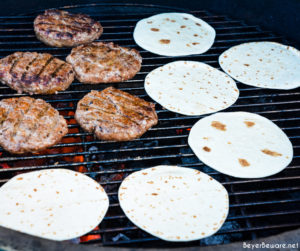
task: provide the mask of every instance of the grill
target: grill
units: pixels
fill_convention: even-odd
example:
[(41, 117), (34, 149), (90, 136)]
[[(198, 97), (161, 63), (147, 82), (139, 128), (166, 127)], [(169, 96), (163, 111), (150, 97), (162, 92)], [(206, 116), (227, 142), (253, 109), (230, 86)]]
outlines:
[[(74, 113), (78, 100), (92, 89), (102, 90), (108, 86), (104, 84), (94, 85), (85, 85), (75, 81), (68, 90), (49, 96), (33, 95), (47, 101), (57, 108), (68, 121), (69, 133), (61, 143), (38, 154), (31, 154), (19, 156), (10, 154), (0, 149), (0, 186), (15, 175), (24, 172), (52, 168), (66, 168), (82, 172), (96, 180), (104, 187), (110, 198), (110, 206), (107, 214), (100, 226), (85, 236), (74, 241), (89, 244), (96, 244), (100, 246), (159, 247), (206, 246), (265, 237), (300, 227), (300, 199), (299, 195), (300, 165), (300, 93), (299, 89), (286, 91), (262, 89), (239, 84), (240, 96), (236, 104), (225, 111), (245, 111), (257, 113), (270, 119), (283, 129), (293, 143), (294, 149), (294, 158), (290, 166), (280, 173), (269, 178), (257, 179), (237, 179), (221, 174), (206, 166), (197, 159), (186, 143), (190, 127), (203, 116), (185, 116), (167, 111), (160, 106), (156, 105), (159, 121), (158, 125), (151, 129), (142, 138), (127, 142), (107, 142), (94, 139), (92, 135), (81, 130), (74, 120)], [(120, 208), (117, 198), (118, 187), (126, 176), (135, 171), (161, 164), (177, 165), (195, 168), (212, 176), (225, 186), (230, 196), (230, 210), (228, 218), (219, 232), (214, 236), (198, 241), (183, 243), (168, 243), (153, 237), (134, 226), (125, 216)], [(157, 67), (175, 60), (192, 60), (204, 62), (219, 69), (218, 57), (224, 50), (241, 43), (255, 41), (275, 41), (295, 46), (276, 34), (261, 30), (257, 25), (248, 25), (239, 20), (234, 20), (222, 15), (215, 15), (205, 10), (191, 11), (190, 13), (204, 20), (214, 27), (217, 33), (216, 40), (212, 48), (204, 54), (180, 57), (167, 57), (155, 55), (139, 48), (134, 42), (132, 35), (134, 27), (137, 21), (150, 15), (169, 11), (190, 12), (185, 10), (161, 6), (125, 4), (92, 4), (63, 7), (72, 11), (85, 13), (100, 21), (105, 29), (100, 41), (112, 41), (120, 45), (138, 49), (143, 57), (143, 67), (134, 79), (121, 83), (112, 84), (113, 86), (150, 101), (153, 101), (146, 95), (143, 85), (146, 74)], [(71, 50), (63, 48), (50, 48), (38, 41), (35, 37), (33, 29), (33, 20), (38, 12), (29, 15), (0, 17), (0, 56), (3, 57), (16, 51), (28, 51), (47, 52), (64, 60)], [(0, 99), (23, 96), (5, 86), (0, 84)]]

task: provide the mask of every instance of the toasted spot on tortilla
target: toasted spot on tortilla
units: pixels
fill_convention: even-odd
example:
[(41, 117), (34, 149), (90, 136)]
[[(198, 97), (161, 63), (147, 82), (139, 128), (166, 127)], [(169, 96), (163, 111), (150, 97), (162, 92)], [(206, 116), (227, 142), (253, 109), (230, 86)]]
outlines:
[(247, 64), (243, 64), (248, 67), (251, 65)]
[(158, 32), (160, 30), (157, 28), (151, 28), (151, 31)]
[(161, 39), (158, 41), (162, 44), (169, 44), (170, 42), (170, 40), (168, 39)]
[(274, 151), (272, 151), (268, 149), (264, 149), (260, 151), (264, 152), (262, 153), (275, 157), (282, 156), (282, 154)]
[(196, 42), (191, 43), (194, 45), (198, 45), (200, 43)]
[(151, 21), (147, 21), (148, 24), (151, 24), (153, 22)]
[(217, 129), (222, 131), (226, 131), (226, 125), (221, 123), (222, 122), (216, 121), (212, 121), (211, 126)]
[(245, 123), (247, 127), (252, 127), (256, 124), (254, 122), (250, 121), (244, 121), (244, 123)]
[(24, 178), (21, 177), (17, 178), (17, 180), (24, 180), (22, 179)]
[(209, 147), (205, 146), (203, 148), (204, 151), (208, 152), (212, 151), (211, 150)]
[(156, 196), (159, 194), (157, 193), (153, 193), (150, 195)]
[(203, 26), (199, 23), (196, 23), (197, 26)]
[(187, 28), (185, 27), (187, 26), (184, 25), (180, 26), (180, 28)]
[(250, 166), (250, 163), (245, 159), (243, 159), (239, 158), (238, 160), (241, 166), (246, 167)]

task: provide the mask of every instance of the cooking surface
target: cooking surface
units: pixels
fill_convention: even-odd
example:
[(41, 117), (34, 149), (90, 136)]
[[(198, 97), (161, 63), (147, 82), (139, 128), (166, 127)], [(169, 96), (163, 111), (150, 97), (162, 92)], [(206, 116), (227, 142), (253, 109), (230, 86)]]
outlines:
[[(83, 238), (74, 241), (94, 243), (101, 245), (168, 247), (175, 246), (201, 246), (253, 239), (300, 227), (300, 201), (299, 197), (300, 161), (300, 125), (300, 88), (287, 91), (260, 89), (237, 83), (240, 90), (240, 96), (237, 102), (225, 111), (241, 111), (254, 112), (270, 119), (283, 129), (293, 143), (294, 149), (294, 158), (289, 167), (277, 175), (261, 179), (236, 179), (219, 173), (201, 163), (195, 156), (187, 144), (188, 131), (197, 120), (204, 116), (186, 116), (167, 111), (160, 106), (156, 105), (159, 120), (158, 125), (151, 129), (139, 139), (128, 142), (107, 142), (94, 139), (92, 134), (84, 132), (74, 120), (74, 113), (78, 101), (92, 89), (101, 90), (110, 85), (138, 96), (148, 101), (152, 101), (146, 94), (143, 86), (145, 76), (153, 69), (175, 60), (190, 60), (201, 61), (219, 69), (218, 56), (224, 51), (232, 46), (245, 42), (258, 41), (275, 41), (288, 44), (284, 39), (269, 32), (264, 32), (257, 26), (247, 25), (242, 21), (236, 21), (224, 16), (215, 15), (205, 11), (192, 11), (191, 13), (207, 22), (216, 29), (217, 36), (213, 46), (206, 54), (180, 57), (172, 57), (158, 56), (141, 49), (134, 42), (132, 35), (134, 27), (137, 21), (150, 15), (173, 10), (175, 9), (142, 7), (138, 14), (130, 14), (130, 8), (140, 8), (139, 6), (127, 8), (121, 6), (119, 12), (114, 12), (114, 7), (106, 11), (101, 6), (75, 8), (70, 11), (87, 13), (100, 22), (105, 30), (99, 41), (112, 42), (139, 50), (143, 58), (143, 64), (140, 72), (131, 80), (121, 83), (111, 84), (87, 85), (74, 81), (70, 88), (55, 95), (44, 96), (38, 95), (32, 96), (42, 98), (56, 107), (68, 121), (69, 133), (59, 145), (38, 154), (12, 155), (0, 149), (0, 185), (15, 175), (22, 172), (48, 168), (67, 168), (83, 172), (96, 180), (104, 187), (110, 198), (110, 206), (107, 214), (99, 228)], [(159, 240), (140, 230), (127, 219), (121, 210), (117, 198), (118, 187), (123, 179), (133, 171), (161, 164), (177, 165), (195, 168), (211, 175), (226, 187), (230, 196), (230, 209), (228, 219), (216, 235), (202, 240), (186, 243), (170, 243)], [(71, 51), (67, 48), (51, 48), (36, 39), (33, 29), (35, 14), (30, 16), (20, 16), (0, 17), (0, 58), (17, 51), (28, 51), (47, 52), (63, 60)], [(24, 96), (1, 84), (0, 89), (0, 98)]]

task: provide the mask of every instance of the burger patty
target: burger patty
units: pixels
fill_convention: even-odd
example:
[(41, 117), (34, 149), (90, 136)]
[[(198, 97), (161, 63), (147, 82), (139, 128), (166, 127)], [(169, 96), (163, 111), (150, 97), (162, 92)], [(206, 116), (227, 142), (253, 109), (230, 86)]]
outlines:
[(94, 42), (88, 45), (82, 45), (72, 49), (71, 53), (66, 60), (73, 65), (77, 78), (80, 82), (93, 84), (102, 83), (121, 82), (133, 78), (140, 69), (141, 68), (142, 58), (137, 50), (122, 47), (112, 43)]
[(104, 140), (125, 141), (138, 138), (142, 135), (151, 127), (157, 124), (158, 120), (155, 110), (155, 105), (137, 97), (112, 87), (109, 87), (102, 91), (92, 91), (86, 95), (79, 101), (75, 115), (75, 118), (82, 128), (88, 132), (93, 132), (97, 138)]
[(16, 52), (0, 60), (0, 81), (20, 93), (24, 92), (32, 94), (51, 94), (67, 89), (74, 80), (74, 72), (71, 65), (47, 53), (25, 52)]
[(100, 23), (94, 20), (87, 15), (81, 14), (74, 14), (64, 11), (53, 9), (45, 10), (44, 14), (39, 15), (35, 18), (34, 23), (34, 28), (37, 38), (46, 44), (51, 46), (62, 47), (71, 47), (76, 46), (82, 44), (89, 43), (99, 38), (103, 31), (103, 29)]
[(51, 105), (40, 99), (34, 99), (30, 97), (22, 97), (16, 98), (4, 99), (0, 101), (0, 145), (6, 150), (15, 154), (19, 154), (29, 152), (36, 152), (54, 145), (59, 142), (64, 135), (68, 132), (67, 123), (65, 119)]

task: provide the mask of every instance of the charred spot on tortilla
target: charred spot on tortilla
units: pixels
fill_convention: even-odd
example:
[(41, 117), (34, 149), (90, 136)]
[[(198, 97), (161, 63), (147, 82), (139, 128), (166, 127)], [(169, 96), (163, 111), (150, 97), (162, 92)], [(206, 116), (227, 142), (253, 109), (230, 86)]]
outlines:
[(204, 151), (208, 152), (212, 151), (211, 150), (209, 147), (205, 146), (203, 148)]
[(251, 127), (252, 127), (256, 124), (254, 122), (250, 121), (244, 121), (245, 125), (250, 128)]
[(282, 154), (274, 151), (272, 151), (268, 149), (264, 149), (260, 151), (264, 152), (262, 153), (275, 157), (282, 156)]
[(170, 40), (168, 39), (161, 39), (158, 41), (162, 44), (169, 44), (170, 42)]
[(238, 160), (240, 164), (242, 167), (246, 167), (250, 166), (250, 163), (245, 159), (239, 158)]
[(217, 129), (217, 130), (226, 131), (226, 125), (221, 123), (222, 122), (216, 121), (212, 121), (211, 124), (211, 126)]
[(151, 28), (151, 31), (158, 32), (160, 30), (157, 28)]

